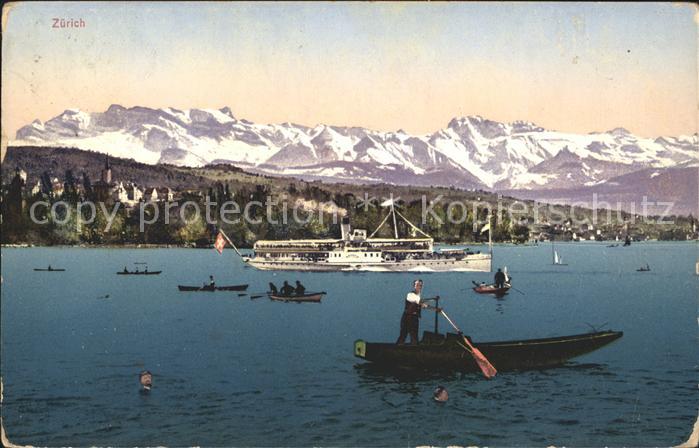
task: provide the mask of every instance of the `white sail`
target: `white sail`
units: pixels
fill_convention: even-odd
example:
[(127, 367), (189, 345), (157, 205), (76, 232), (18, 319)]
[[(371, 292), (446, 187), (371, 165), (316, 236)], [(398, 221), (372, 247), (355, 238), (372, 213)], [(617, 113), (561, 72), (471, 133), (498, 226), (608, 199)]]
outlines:
[(557, 252), (558, 251), (554, 251), (554, 264), (561, 264), (561, 260), (562, 261)]

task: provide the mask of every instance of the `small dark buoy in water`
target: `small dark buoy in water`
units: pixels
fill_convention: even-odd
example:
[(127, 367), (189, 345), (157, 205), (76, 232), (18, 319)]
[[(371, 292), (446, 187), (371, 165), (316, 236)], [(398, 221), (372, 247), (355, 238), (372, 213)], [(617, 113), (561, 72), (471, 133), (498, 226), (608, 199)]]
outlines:
[(440, 385), (434, 391), (433, 397), (435, 401), (441, 402), (445, 402), (448, 401), (448, 394), (447, 389)]
[(143, 391), (148, 392), (151, 390), (152, 386), (152, 375), (149, 371), (145, 370), (140, 373), (140, 384), (142, 385)]

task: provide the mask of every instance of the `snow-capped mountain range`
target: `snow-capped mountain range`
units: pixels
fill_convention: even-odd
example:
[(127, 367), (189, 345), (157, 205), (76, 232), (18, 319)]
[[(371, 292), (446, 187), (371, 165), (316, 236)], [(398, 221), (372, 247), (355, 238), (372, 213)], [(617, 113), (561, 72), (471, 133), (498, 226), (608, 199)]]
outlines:
[(413, 185), (453, 185), (459, 187), (504, 190), (533, 190), (567, 188), (598, 185), (612, 178), (648, 168), (663, 169), (679, 166), (698, 166), (698, 135), (649, 139), (635, 136), (622, 128), (582, 135), (546, 130), (530, 122), (502, 123), (475, 116), (452, 119), (445, 128), (428, 135), (411, 135), (401, 130), (385, 132), (356, 127), (320, 125), (310, 127), (294, 124), (257, 124), (234, 116), (229, 108), (180, 110), (172, 108), (158, 109), (112, 105), (105, 112), (91, 113), (70, 109), (44, 123), (36, 120), (18, 130), (12, 145), (69, 146), (101, 152), (150, 164), (165, 163), (178, 165), (201, 166), (212, 163), (231, 163), (252, 171), (311, 179), (351, 182), (384, 182)]

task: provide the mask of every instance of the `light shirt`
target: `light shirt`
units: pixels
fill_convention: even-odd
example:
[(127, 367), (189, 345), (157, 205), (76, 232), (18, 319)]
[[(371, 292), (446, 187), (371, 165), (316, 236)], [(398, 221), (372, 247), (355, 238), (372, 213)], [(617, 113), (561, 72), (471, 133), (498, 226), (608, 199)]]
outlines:
[(409, 302), (413, 303), (420, 304), (421, 298), (421, 296), (415, 292), (414, 291), (409, 293), (408, 292), (406, 299)]

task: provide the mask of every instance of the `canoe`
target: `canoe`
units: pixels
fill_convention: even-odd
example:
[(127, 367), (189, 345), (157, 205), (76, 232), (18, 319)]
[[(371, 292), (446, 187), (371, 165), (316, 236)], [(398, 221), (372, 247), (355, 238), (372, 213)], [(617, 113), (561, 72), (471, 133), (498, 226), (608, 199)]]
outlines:
[(34, 268), (34, 271), (49, 272), (64, 272), (65, 270), (66, 269), (56, 268), (47, 269), (49, 268)]
[(220, 291), (243, 291), (248, 288), (248, 284), (242, 284), (244, 285), (222, 286), (217, 286), (213, 287), (209, 286), (188, 286), (178, 285), (178, 289), (181, 291), (203, 291), (207, 292)]
[(300, 303), (305, 302), (320, 303), (322, 296), (326, 294), (325, 292), (319, 292), (317, 293), (310, 293), (301, 295), (285, 296), (269, 293), (269, 298), (274, 301), (291, 302), (295, 302)]
[(511, 288), (511, 285), (506, 283), (503, 287), (499, 288), (492, 284), (486, 285), (478, 285), (472, 288), (476, 293), (483, 294), (505, 295)]
[[(537, 339), (497, 342), (473, 343), (493, 365), (499, 372), (533, 369), (541, 369), (560, 366), (570, 359), (594, 351), (622, 337), (624, 333), (615, 331), (602, 331), (568, 336)], [(421, 342), (417, 345), (399, 345), (392, 343), (374, 343), (357, 340), (354, 345), (355, 356), (384, 367), (396, 367), (436, 371), (480, 372), (480, 370), (470, 354), (459, 344), (464, 342), (459, 335), (451, 333), (443, 334), (425, 331)]]
[(120, 275), (158, 275), (163, 271), (147, 271), (149, 272), (144, 271), (134, 272), (124, 272), (122, 271), (115, 274)]

